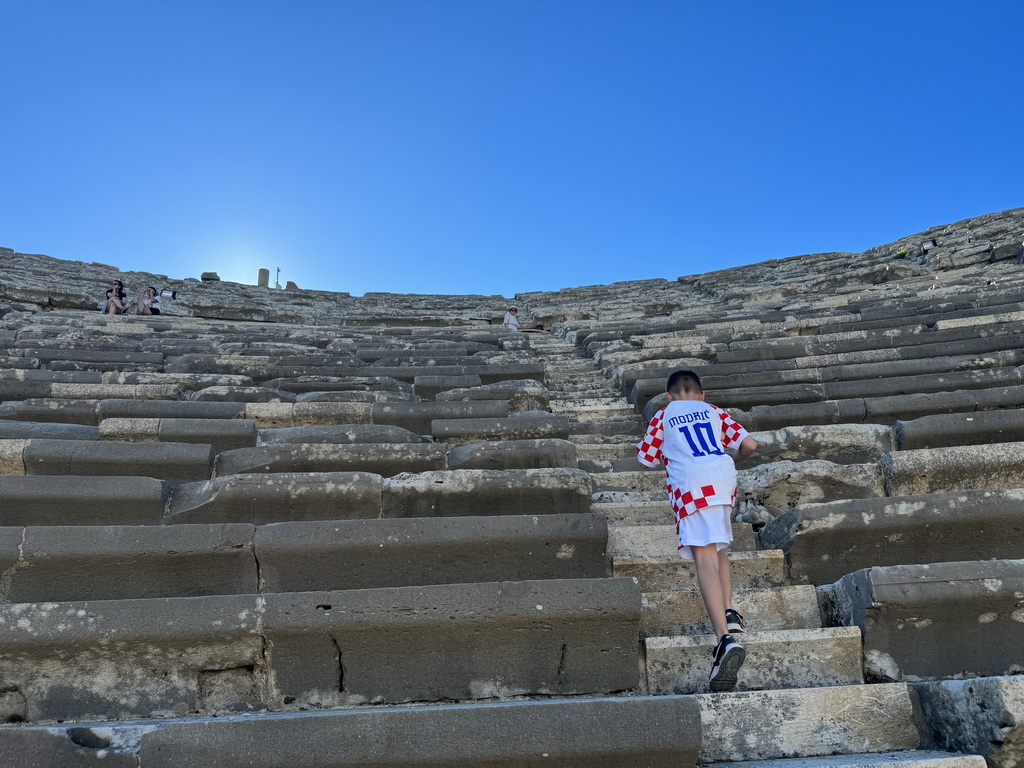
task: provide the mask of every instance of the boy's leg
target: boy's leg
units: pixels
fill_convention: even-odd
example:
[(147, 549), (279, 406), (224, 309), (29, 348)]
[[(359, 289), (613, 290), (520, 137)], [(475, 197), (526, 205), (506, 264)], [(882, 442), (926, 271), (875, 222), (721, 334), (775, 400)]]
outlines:
[[(731, 600), (731, 589), (727, 594), (723, 588), (723, 579), (718, 549), (715, 544), (700, 546), (691, 546), (690, 550), (693, 556), (697, 572), (698, 581), (703, 601), (714, 630), (719, 639), (728, 633), (725, 612), (727, 606), (727, 600)], [(731, 585), (727, 559), (726, 559), (725, 582)]]
[(727, 549), (722, 549), (717, 551), (719, 576), (724, 600), (725, 609), (733, 609), (733, 601), (731, 577), (731, 569), (730, 562), (728, 558)]

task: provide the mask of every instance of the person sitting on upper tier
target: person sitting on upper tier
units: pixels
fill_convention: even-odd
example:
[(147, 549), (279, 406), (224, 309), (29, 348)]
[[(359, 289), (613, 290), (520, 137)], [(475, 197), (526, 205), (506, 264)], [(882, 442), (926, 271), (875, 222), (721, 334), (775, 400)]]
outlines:
[(141, 297), (132, 308), (132, 314), (139, 315), (160, 315), (160, 298), (159, 293), (155, 287), (151, 286), (145, 289)]
[(125, 307), (126, 295), (123, 289), (123, 283), (119, 280), (114, 280), (106, 291), (105, 298), (101, 303), (101, 311), (106, 314), (119, 314), (123, 312)]
[(502, 325), (511, 330), (518, 331), (519, 329), (518, 319), (517, 315), (518, 311), (516, 307), (510, 307), (505, 314)]
[(510, 307), (506, 313), (502, 325), (506, 328), (512, 330), (533, 333), (547, 333), (551, 331), (538, 324), (533, 328), (519, 328), (518, 311), (516, 307)]

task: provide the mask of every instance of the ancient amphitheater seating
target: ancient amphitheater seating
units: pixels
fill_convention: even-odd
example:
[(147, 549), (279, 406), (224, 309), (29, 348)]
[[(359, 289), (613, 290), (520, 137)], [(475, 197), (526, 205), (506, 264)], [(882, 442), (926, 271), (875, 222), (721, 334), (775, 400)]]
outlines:
[[(818, 254), (682, 278), (519, 294), (516, 305), (555, 333), (518, 335), (495, 327), (508, 301), (500, 297), (349, 295), (158, 279), (183, 297), (158, 318), (101, 317), (90, 294), (112, 270), (78, 263), (58, 295), (48, 288), (55, 261), (0, 250), (0, 745), (1, 765), (480, 767), (742, 764), (755, 768), (890, 766), (973, 768), (1021, 765), (1024, 487), (1020, 332), (1024, 274), (1017, 258), (1024, 211), (1011, 211), (929, 231), (861, 254)], [(756, 435), (761, 450), (740, 472), (732, 556), (737, 608), (746, 616), (748, 659), (734, 693), (706, 692), (713, 638), (689, 563), (678, 558), (662, 472), (639, 467), (634, 447), (672, 369), (699, 369), (712, 402), (728, 408)]]

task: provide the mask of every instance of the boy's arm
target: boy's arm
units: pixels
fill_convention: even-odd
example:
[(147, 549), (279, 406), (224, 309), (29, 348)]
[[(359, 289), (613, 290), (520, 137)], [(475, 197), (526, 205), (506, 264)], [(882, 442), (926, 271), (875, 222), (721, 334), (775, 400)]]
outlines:
[(643, 440), (637, 446), (637, 461), (646, 467), (653, 467), (659, 463), (664, 463), (661, 448), (663, 441), (662, 418), (663, 411), (658, 411), (652, 419)]
[(736, 451), (734, 458), (734, 462), (738, 463), (748, 458), (753, 454), (757, 447), (757, 443), (755, 439), (748, 434), (742, 441)]

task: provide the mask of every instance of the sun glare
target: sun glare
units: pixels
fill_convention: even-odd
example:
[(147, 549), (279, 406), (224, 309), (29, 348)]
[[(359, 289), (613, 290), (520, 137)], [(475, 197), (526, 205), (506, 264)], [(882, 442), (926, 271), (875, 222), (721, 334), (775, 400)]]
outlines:
[(274, 286), (277, 265), (273, 263), (273, 259), (250, 251), (242, 253), (223, 253), (212, 259), (213, 269), (222, 280), (251, 285), (258, 285), (258, 276), (260, 268), (267, 268), (270, 273), (270, 287)]

